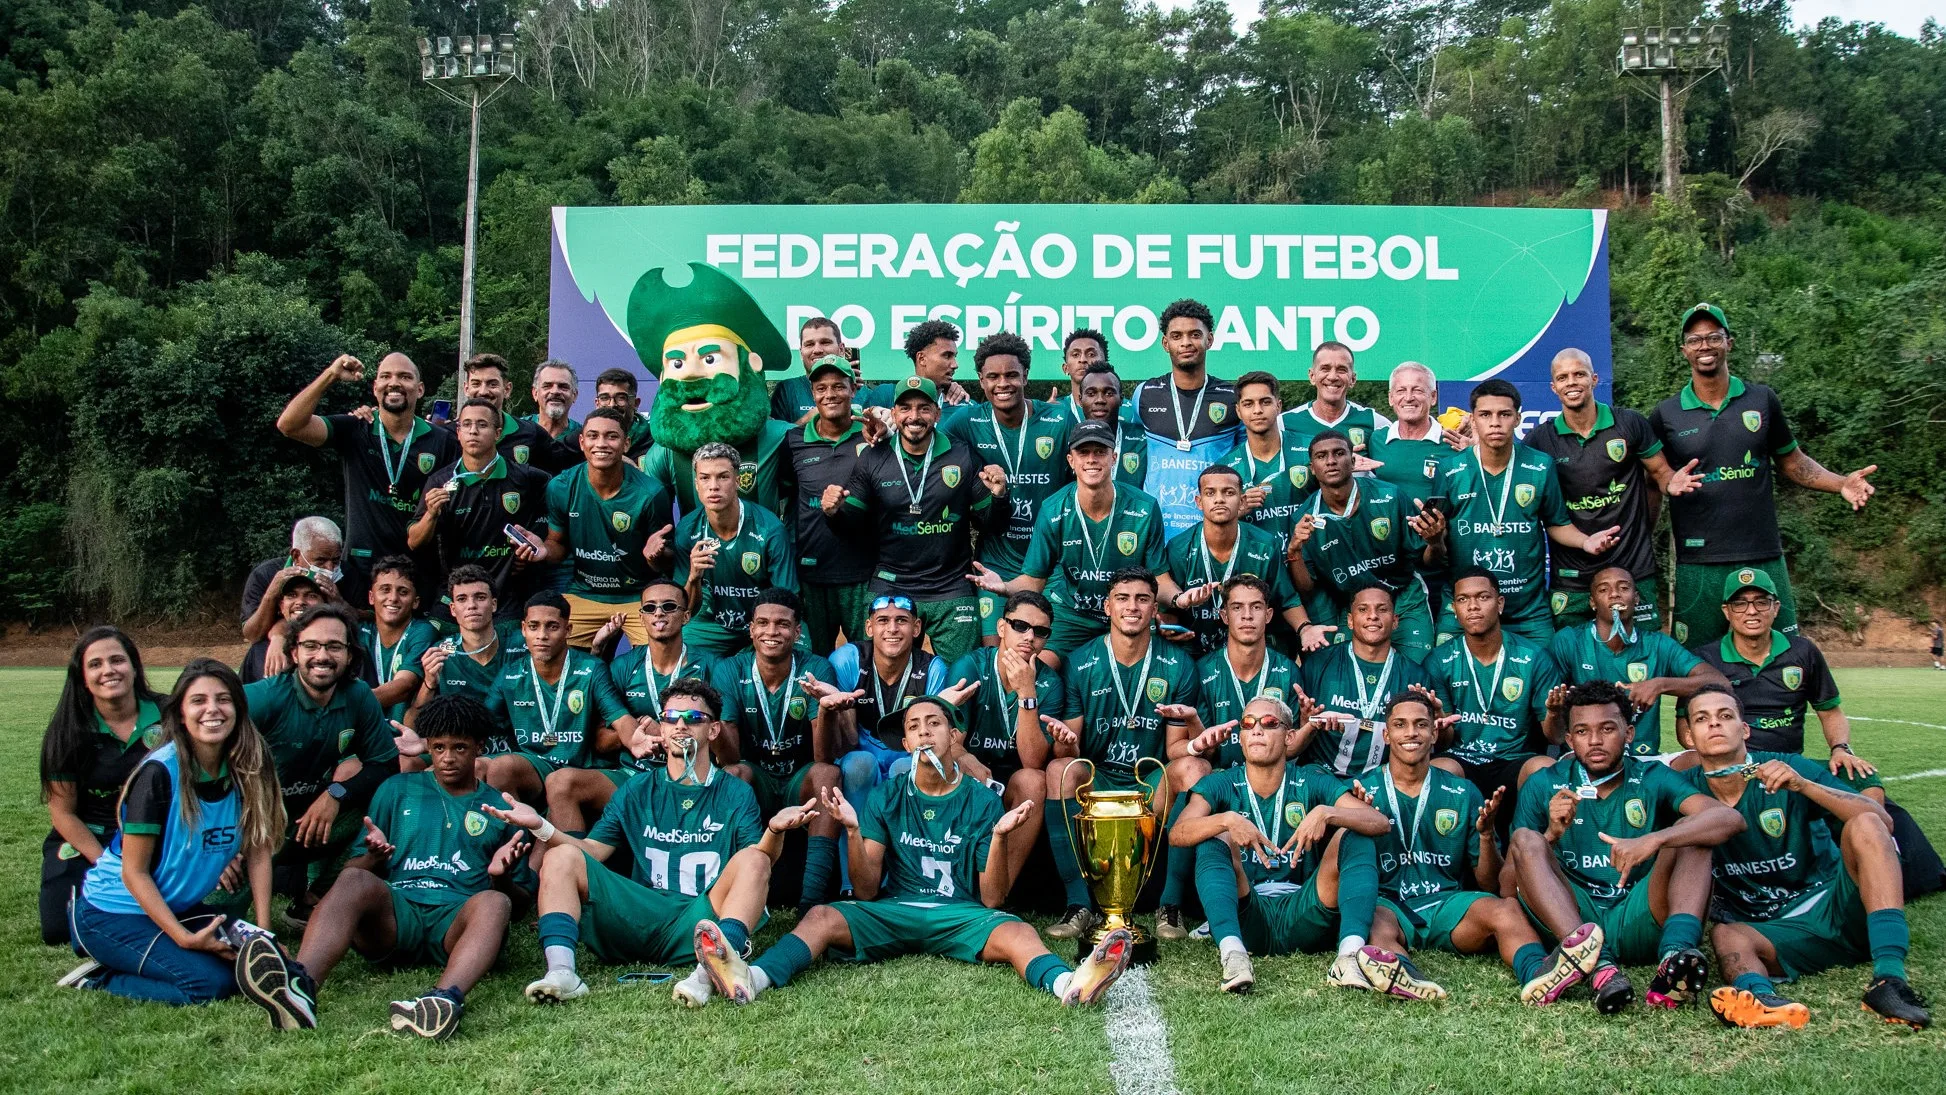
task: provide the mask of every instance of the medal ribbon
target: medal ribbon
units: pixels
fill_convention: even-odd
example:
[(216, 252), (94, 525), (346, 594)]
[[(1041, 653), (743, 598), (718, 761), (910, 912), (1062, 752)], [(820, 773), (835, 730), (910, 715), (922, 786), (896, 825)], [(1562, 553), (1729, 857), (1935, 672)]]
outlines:
[(555, 684), (552, 707), (548, 706), (543, 690), (538, 667), (530, 653), (530, 677), (535, 697), (537, 714), (542, 724), (543, 738), (558, 741), (555, 731), (564, 697), (567, 681), (570, 675), (568, 660), (563, 660), (560, 677)]
[(395, 466), (390, 454), (390, 446), (389, 437), (381, 417), (374, 415), (374, 429), (377, 436), (381, 453), (381, 462), (387, 476), (388, 486), (395, 492), (399, 480), (402, 475), (409, 457), (413, 433), (409, 427), (407, 440), (401, 445), (398, 458)]
[(920, 503), (930, 466), (932, 462), (936, 445), (929, 439), (927, 450), (919, 469), (917, 485), (908, 476), (906, 470), (907, 456), (901, 444), (898, 448), (895, 459), (902, 481), (908, 490), (911, 512), (920, 512)]
[(768, 748), (774, 753), (780, 750), (781, 735), (779, 731), (779, 720), (786, 717), (790, 699), (797, 686), (798, 664), (797, 656), (793, 654), (777, 708), (774, 714), (768, 699), (770, 690), (765, 686), (753, 659), (752, 666), (753, 680), (760, 711), (766, 727)]
[(1194, 425), (1199, 419), (1209, 385), (1207, 377), (1199, 388), (1186, 425), (1182, 412), (1180, 389), (1176, 387), (1172, 378), (1164, 378), (1164, 383), (1168, 389), (1170, 406), (1177, 428), (1179, 450), (1188, 451), (1191, 446), (1190, 434)]
[(1388, 764), (1381, 769), (1383, 784), (1393, 821), (1400, 829), (1402, 843), (1408, 854), (1414, 851), (1415, 839), (1419, 831), (1432, 789), (1431, 769), (1427, 769), (1426, 780), (1422, 783), (1410, 829), (1406, 828), (1399, 805), (1395, 783)]
[(1151, 641), (1136, 675), (1136, 685), (1133, 699), (1124, 687), (1121, 678), (1121, 665), (1115, 658), (1109, 638), (1105, 635), (1101, 640), (1108, 655), (1111, 680), (1124, 717), (1124, 726), (1133, 726), (1136, 705), (1143, 697), (1142, 689), (1147, 679), (1154, 652), (1154, 643)]

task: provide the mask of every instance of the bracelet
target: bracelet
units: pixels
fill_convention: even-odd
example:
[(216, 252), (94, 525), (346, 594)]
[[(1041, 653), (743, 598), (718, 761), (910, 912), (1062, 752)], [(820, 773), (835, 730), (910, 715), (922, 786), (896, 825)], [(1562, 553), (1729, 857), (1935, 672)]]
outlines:
[(557, 829), (550, 821), (543, 819), (539, 827), (533, 830), (535, 838), (542, 843), (549, 843), (557, 834)]
[(1193, 741), (1186, 746), (1186, 752), (1189, 757), (1201, 758), (1201, 754)]
[(1834, 752), (1841, 749), (1848, 753), (1852, 753), (1856, 755), (1848, 742), (1835, 743), (1829, 747)]

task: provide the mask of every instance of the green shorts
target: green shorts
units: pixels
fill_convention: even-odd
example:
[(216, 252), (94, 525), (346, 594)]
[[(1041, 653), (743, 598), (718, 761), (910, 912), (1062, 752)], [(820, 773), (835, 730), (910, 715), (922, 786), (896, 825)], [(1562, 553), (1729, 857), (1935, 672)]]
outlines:
[(808, 764), (798, 769), (788, 777), (781, 779), (775, 776), (762, 767), (753, 763), (749, 766), (754, 776), (753, 784), (762, 816), (768, 818), (786, 806), (797, 805), (803, 801), (803, 787), (810, 768)]
[[(1588, 591), (1575, 591), (1556, 589), (1550, 594), (1549, 605), (1556, 630), (1565, 630), (1583, 626), (1592, 621), (1591, 596)], [(1658, 577), (1635, 578), (1638, 595), (1638, 605), (1631, 622), (1638, 628), (1644, 630), (1661, 630), (1660, 591)]]
[(977, 599), (970, 593), (959, 597), (933, 600), (915, 600), (915, 607), (924, 625), (926, 635), (930, 638), (933, 652), (951, 664), (980, 646), (981, 628)]
[(653, 889), (619, 874), (591, 856), (586, 857), (587, 897), (581, 909), (579, 936), (601, 962), (612, 964), (688, 965), (694, 962), (693, 930), (698, 921), (717, 917), (707, 894), (694, 896)]
[(1340, 938), (1338, 909), (1324, 905), (1317, 893), (1317, 875), (1313, 874), (1298, 892), (1276, 895), (1253, 892), (1242, 900), (1239, 912), (1243, 943), (1250, 952), (1257, 955), (1312, 954), (1336, 951)]
[[(1622, 900), (1610, 906), (1599, 906), (1585, 890), (1571, 882), (1568, 886), (1576, 901), (1582, 921), (1599, 924), (1605, 937), (1603, 951), (1623, 965), (1652, 965), (1658, 958), (1661, 929), (1651, 910), (1650, 890), (1645, 873), (1643, 882), (1632, 887)], [(1522, 903), (1545, 945), (1552, 946), (1559, 942), (1534, 915), (1522, 896)]]
[(1436, 949), (1460, 954), (1452, 942), (1451, 934), (1476, 902), (1494, 895), (1481, 891), (1457, 891), (1444, 894), (1412, 909), (1390, 898), (1380, 897), (1380, 904), (1392, 911), (1400, 923), (1407, 950), (1413, 952)]
[(1016, 916), (972, 902), (912, 902), (889, 900), (839, 901), (829, 906), (845, 918), (853, 942), (849, 953), (840, 952), (837, 957), (856, 962), (877, 962), (908, 954), (937, 955), (977, 964), (993, 931), (1005, 924), (1020, 921)]
[(1855, 884), (1847, 872), (1840, 869), (1830, 881), (1808, 892), (1774, 920), (1747, 922), (1774, 946), (1786, 981), (1813, 974), (1833, 967), (1859, 965), (1871, 961), (1871, 950), (1867, 932), (1867, 914)]
[(826, 655), (836, 647), (838, 634), (842, 631), (847, 641), (856, 642), (863, 639), (869, 598), (866, 582), (832, 584), (804, 581), (801, 585), (800, 594), (805, 606), (806, 631), (812, 650)]
[(386, 964), (397, 966), (444, 966), (448, 958), (444, 943), (444, 939), (468, 898), (448, 891), (416, 891), (390, 886), (392, 909), (396, 926), (395, 944), (390, 954), (383, 959)]
[(685, 645), (707, 652), (717, 659), (729, 658), (751, 647), (751, 642), (747, 627), (742, 630), (731, 630), (713, 620), (697, 618), (688, 622), (682, 629), (682, 640)]
[(1105, 618), (1093, 615), (1079, 613), (1060, 605), (1055, 605), (1051, 624), (1051, 634), (1045, 648), (1064, 660), (1087, 643), (1108, 633), (1108, 624)]
[(1797, 632), (1796, 606), (1787, 568), (1782, 557), (1766, 560), (1738, 563), (1676, 563), (1675, 575), (1674, 622), (1671, 635), (1682, 645), (1692, 648), (1717, 642), (1728, 630), (1722, 611), (1722, 590), (1729, 576), (1743, 570), (1760, 570), (1768, 574), (1776, 586), (1780, 602), (1774, 628), (1788, 635)]

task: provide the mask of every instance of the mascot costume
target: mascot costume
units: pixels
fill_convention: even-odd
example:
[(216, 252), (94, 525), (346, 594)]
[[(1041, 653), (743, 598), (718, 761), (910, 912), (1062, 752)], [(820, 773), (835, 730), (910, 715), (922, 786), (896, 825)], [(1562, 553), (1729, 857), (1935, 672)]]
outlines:
[(792, 360), (788, 343), (740, 283), (706, 264), (691, 262), (689, 284), (670, 287), (661, 267), (647, 271), (632, 289), (627, 310), (627, 331), (645, 368), (660, 381), (649, 418), (655, 442), (641, 461), (642, 470), (666, 484), (686, 514), (696, 508), (691, 456), (705, 442), (720, 441), (733, 445), (742, 457), (738, 477), (739, 496), (789, 520), (787, 501), (781, 494), (790, 456), (784, 443), (791, 425), (771, 419), (764, 370), (789, 368)]

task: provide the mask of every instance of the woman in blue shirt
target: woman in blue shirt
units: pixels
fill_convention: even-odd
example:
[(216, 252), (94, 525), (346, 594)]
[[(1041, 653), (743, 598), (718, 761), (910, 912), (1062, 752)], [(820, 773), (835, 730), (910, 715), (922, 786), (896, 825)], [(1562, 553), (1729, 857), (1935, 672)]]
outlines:
[(132, 774), (121, 798), (120, 831), (86, 875), (70, 916), (76, 952), (93, 960), (63, 981), (137, 999), (179, 1004), (202, 1004), (235, 993), (234, 947), (223, 930), (224, 919), (202, 905), (233, 858), (243, 856), (258, 921), (270, 918), (271, 856), (281, 842), (286, 820), (270, 750), (250, 721), (241, 682), (230, 668), (212, 659), (197, 658), (186, 667), (162, 709), (163, 741)]

